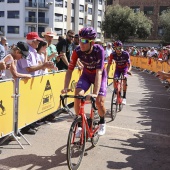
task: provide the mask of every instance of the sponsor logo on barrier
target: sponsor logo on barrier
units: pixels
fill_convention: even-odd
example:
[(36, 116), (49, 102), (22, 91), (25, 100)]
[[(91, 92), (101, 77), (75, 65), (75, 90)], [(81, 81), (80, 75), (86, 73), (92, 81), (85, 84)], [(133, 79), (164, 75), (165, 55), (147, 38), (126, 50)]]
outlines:
[(3, 101), (1, 99), (0, 104), (0, 116), (5, 115), (5, 107), (3, 105)]
[(54, 102), (54, 98), (51, 87), (50, 82), (48, 79), (44, 90), (44, 91), (40, 105), (38, 110), (38, 114), (42, 113), (54, 107), (55, 103)]
[(73, 91), (74, 93), (74, 91), (76, 87), (77, 81), (76, 83), (74, 79), (71, 83), (70, 88), (72, 93)]

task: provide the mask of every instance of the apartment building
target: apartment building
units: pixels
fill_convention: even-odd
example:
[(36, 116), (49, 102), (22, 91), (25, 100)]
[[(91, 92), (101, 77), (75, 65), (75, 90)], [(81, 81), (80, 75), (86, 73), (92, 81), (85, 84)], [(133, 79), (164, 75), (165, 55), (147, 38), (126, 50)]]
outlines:
[(97, 39), (103, 41), (103, 35), (101, 31), (101, 25), (104, 15), (105, 8), (105, 4), (104, 0), (0, 0), (0, 31), (7, 37), (9, 44), (17, 43), (15, 42), (20, 41), (24, 41), (25, 37), (28, 32), (35, 31), (39, 33), (39, 36), (44, 31), (46, 27), (50, 27), (54, 29), (57, 33), (57, 35), (65, 35), (68, 29), (73, 29), (77, 33), (82, 27), (87, 26), (92, 26), (96, 29), (97, 33)]
[(151, 40), (157, 40), (161, 39), (162, 32), (162, 28), (159, 25), (159, 16), (162, 12), (163, 11), (168, 9), (169, 7), (170, 9), (170, 0), (107, 0), (107, 5), (113, 5), (120, 4), (122, 6), (127, 6), (133, 9), (135, 13), (136, 12), (143, 11), (146, 16), (150, 18), (153, 22), (153, 27), (151, 31), (152, 33), (150, 37), (148, 38)]

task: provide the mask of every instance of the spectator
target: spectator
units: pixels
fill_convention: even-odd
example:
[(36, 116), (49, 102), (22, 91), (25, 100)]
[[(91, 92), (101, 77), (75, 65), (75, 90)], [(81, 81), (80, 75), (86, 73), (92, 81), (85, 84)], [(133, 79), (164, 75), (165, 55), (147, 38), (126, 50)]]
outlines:
[[(54, 68), (54, 63), (52, 62), (45, 62), (41, 64), (39, 63), (40, 61), (39, 55), (37, 54), (36, 47), (37, 49), (40, 42), (41, 41), (43, 41), (38, 35), (36, 32), (31, 32), (26, 35), (26, 39), (29, 49), (29, 53), (26, 59), (22, 59), (18, 60), (17, 65), (17, 71), (20, 73), (26, 74), (30, 73), (33, 76), (39, 75), (39, 70), (43, 70), (47, 68), (52, 69)], [(22, 129), (23, 132), (29, 134), (34, 134), (36, 133), (36, 129), (34, 124), (32, 124)]]
[[(31, 75), (30, 74), (26, 74), (18, 73), (16, 68), (17, 60), (20, 60), (22, 58), (26, 58), (29, 53), (29, 48), (27, 44), (23, 42), (18, 42), (16, 46), (15, 46), (11, 49), (10, 54), (6, 55), (3, 59), (3, 61), (8, 65), (6, 66), (10, 69), (6, 70), (5, 69), (5, 73), (2, 77), (2, 79), (17, 78), (31, 78)], [(9, 63), (10, 66), (8, 66)]]
[(79, 35), (77, 33), (74, 37), (73, 44), (73, 51), (78, 45), (79, 47)]
[(56, 34), (52, 29), (52, 28), (47, 27), (45, 30), (45, 32), (42, 32), (42, 36), (45, 38), (45, 42), (46, 40), (48, 44), (47, 51), (47, 57), (48, 61), (52, 61), (54, 64), (55, 66), (57, 62), (57, 57), (58, 55), (57, 50), (55, 45), (53, 44), (52, 43), (54, 36), (56, 36)]
[(107, 47), (106, 43), (102, 43), (104, 44), (102, 45), (104, 50), (105, 61), (107, 61), (107, 54), (106, 47)]
[[(1, 71), (6, 69), (6, 65), (4, 61), (0, 61), (0, 71)], [(0, 79), (1, 79), (1, 78), (0, 77)]]
[(0, 60), (4, 58), (5, 56), (5, 45), (7, 40), (6, 37), (2, 36), (1, 38), (0, 45)]
[(68, 65), (70, 61), (70, 58), (72, 54), (73, 49), (73, 45), (74, 31), (72, 30), (68, 30), (67, 32), (66, 39), (63, 40), (58, 43), (57, 48), (58, 54), (62, 55), (61, 56), (61, 57), (60, 61), (57, 64), (58, 69), (61, 70), (68, 69)]
[(112, 43), (108, 42), (110, 43), (107, 43), (106, 51), (106, 55), (105, 56), (107, 61), (108, 59), (108, 58), (113, 51), (112, 47)]

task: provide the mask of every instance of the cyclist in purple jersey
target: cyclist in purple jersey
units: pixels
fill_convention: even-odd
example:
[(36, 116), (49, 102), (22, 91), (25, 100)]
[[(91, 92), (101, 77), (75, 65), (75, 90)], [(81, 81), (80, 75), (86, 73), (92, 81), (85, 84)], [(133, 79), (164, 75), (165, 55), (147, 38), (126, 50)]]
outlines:
[[(126, 99), (127, 83), (127, 73), (131, 75), (131, 71), (130, 73), (131, 68), (130, 57), (128, 52), (122, 50), (124, 49), (122, 47), (123, 45), (121, 41), (116, 41), (114, 44), (114, 50), (116, 50), (112, 53), (111, 54), (108, 61), (107, 70), (108, 76), (109, 74), (110, 66), (112, 63), (112, 59), (115, 62), (116, 66), (114, 76), (114, 78), (119, 78), (122, 73), (125, 78), (125, 80), (123, 82), (123, 99), (122, 103), (125, 104), (126, 104)], [(115, 82), (114, 84), (114, 89), (115, 87)], [(116, 98), (113, 100), (116, 101)], [(116, 95), (116, 90), (115, 93)]]
[[(105, 117), (104, 119), (106, 111), (104, 103), (105, 103), (106, 92), (107, 78), (107, 74), (106, 70), (104, 66), (104, 51), (102, 47), (100, 45), (94, 44), (95, 42), (94, 41), (97, 35), (95, 30), (91, 27), (85, 27), (87, 28), (82, 28), (79, 32), (80, 42), (80, 46), (79, 46), (74, 50), (66, 73), (64, 89), (60, 92), (62, 93), (66, 93), (68, 91), (68, 87), (70, 82), (73, 70), (75, 68), (78, 58), (83, 65), (83, 69), (82, 74), (79, 79), (76, 87), (75, 94), (76, 95), (84, 95), (87, 90), (89, 89), (92, 84), (94, 84), (93, 92), (87, 96), (87, 100), (89, 100), (90, 96), (96, 97), (96, 103), (100, 117), (98, 134), (100, 135), (104, 135), (106, 130)], [(79, 99), (75, 99), (74, 104), (75, 111), (77, 116), (80, 108), (80, 101)], [(79, 128), (79, 131), (81, 131), (81, 128)], [(76, 132), (79, 133), (80, 135), (80, 132)]]

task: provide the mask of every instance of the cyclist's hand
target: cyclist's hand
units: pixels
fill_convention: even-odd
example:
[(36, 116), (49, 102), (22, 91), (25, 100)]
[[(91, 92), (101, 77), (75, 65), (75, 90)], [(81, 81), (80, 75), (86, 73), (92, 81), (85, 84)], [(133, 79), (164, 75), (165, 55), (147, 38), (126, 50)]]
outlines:
[(97, 95), (95, 94), (89, 94), (86, 96), (86, 100), (90, 100), (91, 97), (97, 98)]
[(61, 92), (63, 94), (71, 91), (71, 89), (65, 88), (66, 89), (62, 89)]
[(127, 73), (127, 74), (132, 76), (132, 74), (129, 70)]

